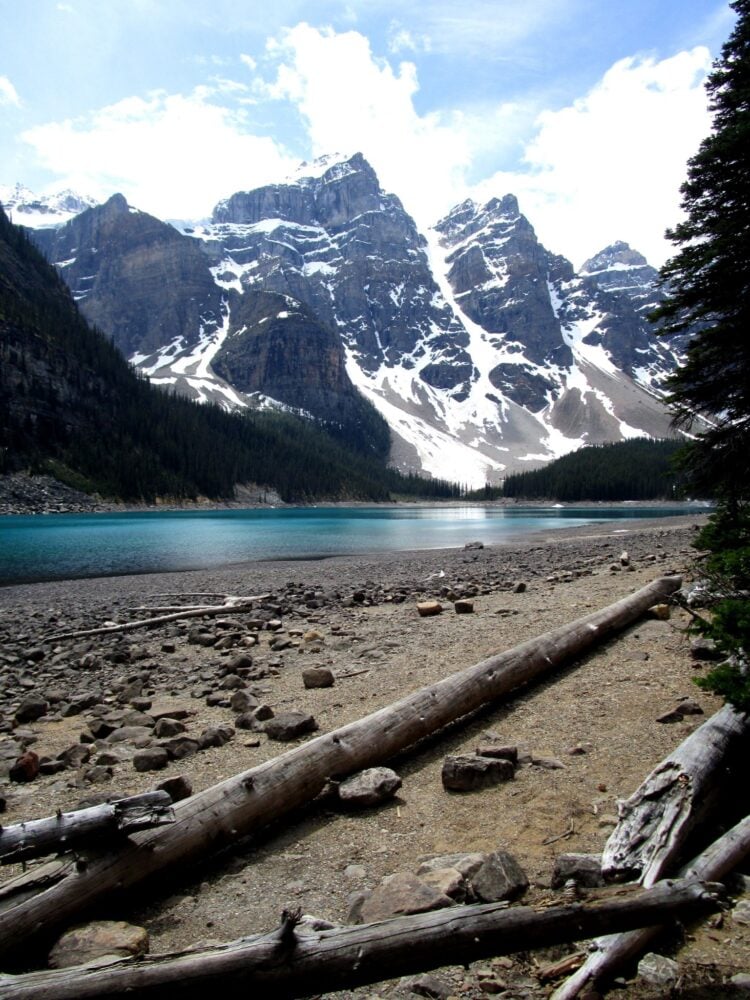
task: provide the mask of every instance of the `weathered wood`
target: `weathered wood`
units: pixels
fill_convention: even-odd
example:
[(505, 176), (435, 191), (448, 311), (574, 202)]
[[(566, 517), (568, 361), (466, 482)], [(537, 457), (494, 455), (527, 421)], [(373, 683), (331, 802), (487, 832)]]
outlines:
[(602, 857), (602, 870), (606, 879), (637, 880), (646, 887), (672, 870), (689, 834), (710, 810), (721, 789), (722, 771), (729, 756), (750, 734), (750, 716), (739, 712), (730, 705), (726, 705), (684, 740), (682, 744), (655, 768), (631, 797), (619, 804), (619, 821), (606, 843)]
[[(586, 987), (611, 979), (625, 963), (642, 953), (651, 941), (663, 931), (663, 926), (656, 925), (600, 938), (593, 942), (594, 950), (583, 965), (553, 994), (552, 1000), (572, 1000)], [(680, 878), (696, 878), (713, 882), (719, 881), (741, 863), (750, 853), (750, 817), (746, 817), (680, 871)]]
[(242, 597), (228, 595), (222, 605), (187, 606), (173, 612), (144, 619), (139, 619), (125, 623), (101, 626), (91, 629), (55, 633), (44, 637), (43, 641), (50, 642), (96, 635), (121, 633), (193, 617), (214, 617), (230, 612), (234, 614), (253, 611), (256, 603), (271, 596), (270, 594)]
[(130, 833), (175, 821), (171, 798), (166, 791), (157, 790), (65, 813), (59, 811), (55, 816), (25, 822), (0, 828), (0, 863), (7, 864), (56, 852), (61, 853), (94, 842), (108, 841), (117, 836), (126, 836)]
[(339, 778), (382, 762), (510, 691), (566, 663), (638, 619), (651, 606), (666, 599), (681, 583), (679, 576), (658, 579), (612, 605), (489, 658), (419, 690), (370, 715), (312, 740), (256, 767), (232, 777), (174, 805), (177, 822), (171, 826), (135, 834), (126, 848), (92, 861), (84, 870), (77, 870), (38, 895), (0, 914), (0, 955), (28, 946), (34, 935), (65, 923), (108, 893), (132, 887), (157, 873), (182, 864), (265, 826), (311, 800), (325, 788), (331, 778)]
[(362, 925), (306, 934), (295, 932), (295, 917), (286, 914), (281, 927), (270, 935), (241, 940), (202, 951), (147, 957), (103, 967), (82, 966), (18, 976), (0, 976), (0, 992), (5, 1000), (84, 1000), (136, 996), (144, 1000), (200, 1000), (218, 990), (224, 1000), (269, 999), (282, 1000), (355, 987), (452, 964), (466, 964), (483, 958), (563, 943), (598, 931), (632, 927), (676, 917), (683, 919), (716, 910), (720, 905), (713, 889), (695, 881), (662, 884), (625, 897), (537, 910), (497, 903), (460, 907)]

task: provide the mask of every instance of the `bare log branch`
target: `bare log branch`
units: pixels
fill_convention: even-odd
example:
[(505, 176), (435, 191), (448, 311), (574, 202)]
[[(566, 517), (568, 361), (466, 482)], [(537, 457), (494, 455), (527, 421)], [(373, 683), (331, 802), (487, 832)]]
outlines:
[[(585, 987), (611, 979), (624, 964), (645, 950), (649, 943), (663, 931), (663, 925), (659, 924), (596, 939), (594, 943), (594, 950), (587, 960), (553, 995), (551, 1000), (569, 1000), (578, 996)], [(695, 859), (682, 869), (680, 877), (689, 878), (695, 877), (718, 882), (750, 854), (750, 817), (746, 817)]]
[(711, 808), (721, 786), (719, 775), (732, 749), (750, 734), (750, 717), (726, 705), (683, 741), (678, 748), (656, 767), (632, 796), (619, 804), (619, 821), (606, 843), (602, 858), (603, 873), (607, 879), (637, 879), (646, 887), (671, 870), (689, 834)]
[(382, 921), (377, 923), (304, 934), (296, 932), (297, 914), (285, 914), (281, 927), (269, 935), (241, 940), (199, 952), (156, 956), (105, 966), (83, 966), (19, 976), (0, 976), (0, 991), (5, 1000), (87, 1000), (137, 996), (143, 1000), (199, 1000), (219, 989), (224, 1000), (246, 998), (282, 1000), (359, 986), (451, 964), (466, 964), (483, 958), (566, 942), (599, 931), (625, 928), (713, 912), (719, 905), (714, 888), (692, 881), (664, 884), (621, 898), (537, 910), (495, 903), (455, 908)]
[(66, 813), (58, 812), (55, 816), (0, 828), (0, 863), (6, 864), (81, 847), (85, 843), (107, 840), (117, 836), (125, 836), (135, 831), (175, 822), (170, 795), (165, 791), (153, 791)]
[(230, 612), (237, 614), (254, 610), (255, 603), (268, 598), (271, 594), (264, 594), (247, 597), (227, 597), (223, 605), (210, 605), (181, 608), (175, 612), (125, 623), (98, 627), (92, 629), (55, 633), (42, 639), (47, 642), (86, 637), (95, 635), (120, 633), (192, 617), (213, 617)]
[(132, 887), (157, 873), (182, 864), (266, 826), (314, 798), (329, 782), (385, 760), (523, 684), (558, 668), (638, 619), (650, 606), (663, 601), (681, 585), (679, 577), (665, 577), (657, 580), (608, 607), (489, 658), (419, 690), (370, 715), (321, 736), (175, 804), (176, 822), (170, 826), (134, 834), (128, 846), (106, 857), (93, 860), (83, 871), (76, 871), (38, 895), (0, 913), (0, 954), (28, 946), (33, 936), (71, 919), (108, 892)]

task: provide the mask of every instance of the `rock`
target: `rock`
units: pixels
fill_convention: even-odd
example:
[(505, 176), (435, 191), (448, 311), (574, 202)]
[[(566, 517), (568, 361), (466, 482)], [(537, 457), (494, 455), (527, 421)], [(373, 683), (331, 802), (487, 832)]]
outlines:
[(480, 541), (472, 541), (474, 542), (469, 542), (464, 545), (464, 551), (480, 550), (484, 549), (484, 543)]
[(50, 952), (48, 962), (51, 968), (65, 968), (89, 963), (103, 956), (111, 956), (115, 959), (139, 956), (147, 953), (149, 949), (149, 936), (145, 928), (129, 924), (122, 921), (96, 921), (71, 929), (61, 936)]
[(58, 755), (58, 759), (64, 762), (66, 767), (77, 768), (90, 759), (91, 753), (90, 747), (82, 743), (74, 744), (62, 751)]
[(234, 735), (235, 731), (231, 726), (223, 725), (225, 726), (211, 727), (204, 730), (200, 735), (198, 739), (199, 749), (205, 749), (211, 747), (219, 747), (225, 745)]
[(679, 974), (679, 966), (675, 961), (655, 953), (647, 953), (638, 964), (638, 976), (653, 986), (669, 991), (676, 984)]
[(173, 737), (185, 732), (186, 727), (181, 721), (167, 717), (163, 717), (158, 720), (154, 729), (154, 735), (160, 739)]
[(493, 786), (513, 778), (515, 769), (511, 761), (500, 758), (496, 759), (469, 755), (446, 756), (443, 762), (441, 775), (443, 787), (451, 791), (470, 791)]
[(504, 900), (513, 900), (520, 897), (528, 887), (528, 880), (525, 874), (513, 856), (503, 849), (490, 854), (471, 879), (472, 888), (479, 899), (484, 902), (494, 902)]
[(259, 719), (254, 709), (250, 711), (244, 712), (235, 718), (234, 724), (236, 728), (242, 730), (260, 732), (265, 731), (263, 720)]
[(60, 772), (66, 769), (67, 765), (63, 760), (56, 759), (52, 760), (48, 759), (44, 759), (40, 761), (39, 769), (39, 773), (43, 775), (52, 775)]
[(247, 712), (258, 707), (259, 703), (257, 697), (254, 696), (250, 690), (244, 688), (235, 691), (230, 698), (229, 705), (234, 712), (241, 713)]
[(513, 585), (512, 590), (513, 593), (524, 593), (527, 588), (527, 584), (522, 581), (518, 581)]
[(468, 599), (461, 599), (454, 602), (454, 609), (457, 614), (468, 614), (474, 612), (474, 602)]
[(133, 765), (136, 771), (140, 772), (144, 772), (163, 769), (167, 766), (169, 759), (169, 755), (164, 747), (153, 747), (137, 751), (133, 757)]
[(676, 710), (683, 715), (703, 715), (704, 711), (700, 704), (696, 700), (687, 698), (682, 700), (681, 700)]
[(417, 874), (422, 877), (431, 872), (449, 869), (454, 869), (459, 872), (464, 879), (471, 881), (472, 877), (481, 867), (488, 857), (485, 853), (473, 852), (475, 853), (460, 853), (436, 856), (420, 864)]
[(26, 783), (34, 780), (39, 775), (39, 757), (33, 750), (27, 750), (19, 756), (9, 770), (9, 778), (11, 782), (20, 783)]
[(49, 704), (47, 700), (37, 695), (30, 695), (22, 700), (15, 714), (15, 724), (22, 724), (34, 721), (47, 714), (49, 708)]
[(429, 870), (420, 876), (425, 883), (445, 895), (461, 903), (466, 899), (469, 888), (466, 880), (457, 868), (449, 867)]
[(732, 920), (736, 923), (744, 925), (750, 925), (750, 900), (746, 900), (742, 899), (736, 903), (732, 911)]
[(151, 740), (152, 731), (149, 727), (141, 726), (125, 726), (116, 729), (109, 733), (106, 737), (107, 742), (113, 743), (126, 742), (134, 743), (136, 746), (143, 745)]
[(567, 767), (563, 762), (556, 758), (532, 755), (531, 764), (544, 769), (551, 770), (565, 769)]
[(518, 747), (513, 745), (493, 744), (481, 744), (475, 751), (478, 756), (499, 759), (509, 760), (515, 765), (518, 760)]
[(170, 759), (179, 760), (197, 753), (200, 748), (199, 742), (192, 738), (184, 736), (180, 736), (161, 743), (161, 748), (166, 750)]
[(569, 879), (574, 879), (577, 885), (583, 887), (597, 887), (605, 884), (602, 874), (601, 856), (596, 854), (566, 853), (558, 855), (555, 859), (551, 883), (552, 889), (558, 889), (564, 886)]
[(417, 602), (417, 610), (420, 617), (434, 616), (442, 613), (443, 608), (439, 601), (430, 600), (432, 601)]
[(229, 673), (239, 673), (239, 671), (248, 669), (253, 666), (253, 657), (247, 653), (242, 653), (231, 659), (229, 663)]
[(620, 556), (620, 564), (623, 566), (630, 566), (630, 559), (629, 555), (627, 551), (623, 551)]
[(220, 689), (226, 691), (244, 689), (246, 682), (244, 678), (237, 674), (231, 673), (224, 677), (220, 684)]
[(317, 730), (318, 726), (313, 716), (302, 712), (284, 712), (270, 719), (265, 723), (264, 730), (269, 738), (276, 741), (290, 741), (306, 734)]
[(731, 977), (729, 981), (733, 987), (738, 992), (750, 993), (750, 973), (743, 973), (738, 973)]
[(702, 637), (697, 637), (690, 642), (690, 655), (694, 660), (703, 661), (713, 661), (720, 660), (725, 658), (725, 654), (718, 648), (713, 640)]
[(166, 779), (156, 785), (156, 789), (167, 791), (173, 803), (190, 797), (192, 794), (192, 785), (189, 779), (183, 776), (175, 776)]
[(333, 672), (328, 667), (311, 667), (302, 671), (303, 684), (306, 689), (323, 688), (327, 688), (333, 686), (335, 682), (335, 678)]
[(399, 986), (419, 996), (430, 998), (433, 1000), (446, 1000), (453, 992), (451, 986), (441, 979), (431, 974), (423, 974), (418, 976), (405, 978), (401, 980)]
[(661, 603), (653, 606), (647, 611), (651, 618), (661, 621), (666, 621), (670, 619), (670, 608), (668, 604)]
[(453, 900), (432, 888), (410, 872), (398, 872), (385, 878), (381, 883), (364, 902), (361, 909), (361, 922), (368, 923), (394, 916), (426, 912), (454, 905)]
[(341, 782), (338, 787), (338, 796), (340, 800), (350, 806), (363, 807), (374, 806), (391, 799), (402, 784), (401, 778), (392, 770), (386, 767), (374, 767), (355, 774)]

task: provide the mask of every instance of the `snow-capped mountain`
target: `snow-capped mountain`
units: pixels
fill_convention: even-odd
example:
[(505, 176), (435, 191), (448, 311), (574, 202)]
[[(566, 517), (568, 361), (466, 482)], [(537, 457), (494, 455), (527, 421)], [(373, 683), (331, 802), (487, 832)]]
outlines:
[(506, 470), (532, 467), (582, 445), (642, 434), (666, 436), (670, 421), (658, 394), (659, 380), (675, 366), (674, 346), (657, 343), (644, 317), (657, 300), (656, 273), (639, 254), (620, 242), (592, 257), (577, 275), (569, 262), (543, 248), (512, 194), (480, 206), (470, 201), (457, 206), (427, 234), (421, 235), (396, 196), (383, 191), (368, 161), (358, 154), (305, 165), (287, 182), (235, 194), (218, 204), (209, 223), (174, 228), (130, 207), (120, 195), (86, 211), (55, 231), (36, 232), (39, 243), (60, 269), (82, 308), (152, 380), (231, 406), (275, 402), (332, 423), (358, 421), (360, 393), (384, 415), (393, 434), (392, 460), (395, 465), (477, 485), (502, 478)]
[(97, 204), (94, 198), (66, 189), (50, 195), (39, 196), (24, 186), (18, 183), (11, 187), (0, 185), (0, 202), (11, 220), (16, 224), (34, 228), (56, 227), (63, 224), (84, 210)]

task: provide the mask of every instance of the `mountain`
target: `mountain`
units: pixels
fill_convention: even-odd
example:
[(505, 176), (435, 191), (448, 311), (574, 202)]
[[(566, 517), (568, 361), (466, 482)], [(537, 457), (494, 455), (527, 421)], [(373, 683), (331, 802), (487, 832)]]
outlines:
[(383, 191), (370, 164), (359, 153), (349, 158), (329, 157), (305, 165), (285, 182), (234, 194), (218, 204), (209, 222), (175, 228), (129, 206), (120, 195), (87, 210), (55, 230), (36, 231), (35, 239), (62, 273), (83, 310), (151, 380), (197, 398), (219, 400), (229, 408), (277, 404), (365, 440), (369, 432), (368, 400), (390, 425), (392, 465), (478, 486), (501, 479), (509, 471), (532, 468), (583, 445), (670, 433), (670, 421), (660, 396), (660, 383), (677, 362), (676, 346), (658, 343), (645, 318), (658, 299), (655, 270), (627, 244), (615, 243), (590, 259), (577, 275), (569, 261), (543, 248), (512, 194), (481, 205), (466, 200), (423, 235), (396, 196)]
[(33, 228), (57, 227), (86, 209), (96, 204), (96, 200), (91, 197), (77, 193), (68, 189), (50, 195), (38, 196), (23, 185), (17, 183), (13, 187), (0, 185), (0, 202), (10, 219), (17, 224)]
[[(155, 388), (132, 368), (112, 341), (86, 323), (60, 273), (47, 262), (22, 228), (12, 224), (0, 208), (0, 473), (29, 469), (49, 473), (77, 488), (125, 500), (153, 500), (157, 498), (218, 498), (270, 494), (286, 500), (333, 499), (389, 499), (392, 492), (424, 495), (426, 483), (404, 479), (385, 467), (388, 442), (387, 427), (377, 413), (360, 400), (367, 428), (359, 447), (334, 438), (307, 420), (277, 412), (228, 413)], [(430, 483), (427, 495), (452, 495), (456, 491), (448, 484)]]

